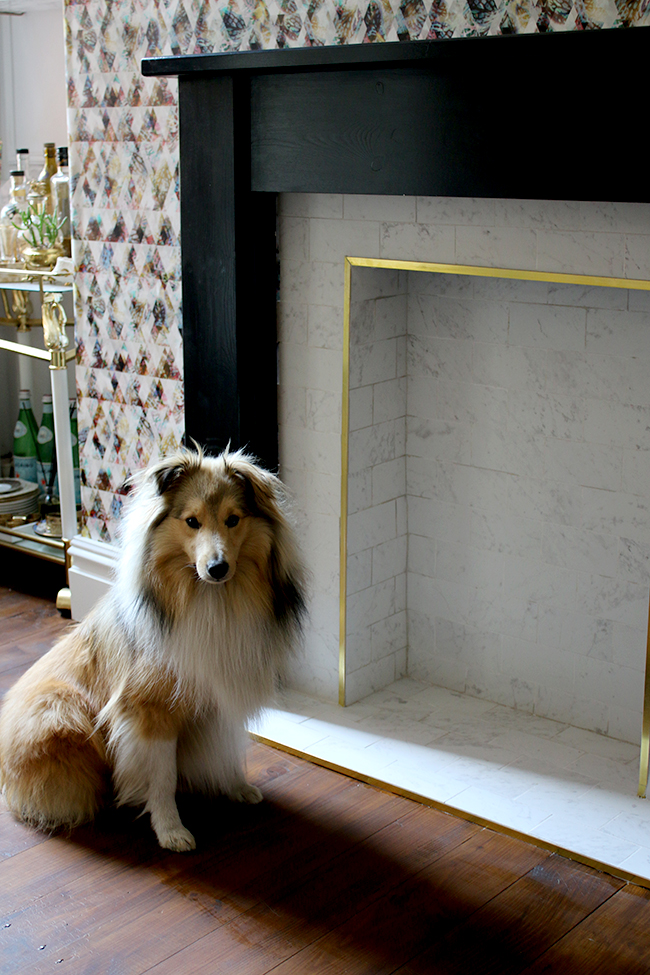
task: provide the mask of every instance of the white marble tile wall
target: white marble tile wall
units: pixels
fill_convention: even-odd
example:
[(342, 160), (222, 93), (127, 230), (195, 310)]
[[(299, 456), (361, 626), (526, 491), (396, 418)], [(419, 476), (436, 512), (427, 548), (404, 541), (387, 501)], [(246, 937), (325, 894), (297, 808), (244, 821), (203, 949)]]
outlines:
[[(638, 741), (640, 644), (647, 608), (646, 482), (650, 473), (650, 443), (646, 442), (643, 386), (649, 301), (640, 293), (617, 292), (609, 298), (533, 286), (514, 303), (506, 281), (486, 282), (463, 299), (468, 279), (455, 279), (444, 295), (419, 286), (409, 300), (409, 355), (426, 373), (409, 380), (409, 442), (420, 444), (409, 460), (409, 536), (410, 667), (423, 676), (426, 630), (430, 655), (426, 678), (502, 700), (504, 691), (489, 675), (508, 679), (508, 703)], [(336, 700), (338, 681), (340, 458), (340, 409), (342, 385), (343, 265), (345, 255), (462, 263), (650, 278), (650, 206), (612, 204), (347, 196), (287, 195), (280, 198), (281, 300), (279, 305), (281, 466), (301, 512), (304, 545), (313, 573), (312, 617), (305, 648), (292, 677), (295, 686), (321, 698)], [(431, 615), (416, 616), (431, 594), (431, 578), (421, 569), (434, 555), (437, 633), (430, 634)], [(399, 299), (394, 281), (371, 283), (369, 295)], [(352, 412), (370, 409), (367, 387), (375, 383), (361, 385)], [(558, 675), (567, 658), (573, 665), (573, 689)], [(422, 323), (437, 302), (436, 335)], [(518, 674), (510, 668), (523, 652), (530, 672)], [(435, 411), (424, 405), (430, 383), (437, 387)], [(377, 465), (389, 485), (396, 470)], [(445, 668), (430, 665), (444, 647)], [(367, 693), (361, 679), (349, 696)], [(377, 406), (392, 411), (391, 397)], [(451, 650), (463, 645), (461, 661)], [(362, 271), (366, 281), (378, 272)]]
[(407, 611), (406, 420), (407, 379), (406, 375), (407, 275), (393, 271), (353, 274), (350, 322), (350, 397), (347, 560), (346, 699), (354, 702), (405, 675), (407, 664)]
[(279, 210), (281, 281), (280, 301), (278, 307), (280, 473), (294, 495), (302, 546), (311, 574), (310, 615), (303, 652), (296, 659), (291, 678), (292, 684), (324, 700), (337, 701), (338, 695), (339, 619), (339, 527), (341, 496), (341, 428), (343, 316), (343, 279), (342, 260), (323, 260), (319, 252), (320, 228), (342, 219), (341, 197), (292, 195), (281, 197)]
[(629, 741), (639, 741), (650, 574), (650, 480), (625, 476), (630, 465), (648, 459), (648, 369), (650, 365), (650, 301), (629, 290), (558, 285), (418, 274), (411, 276), (408, 319), (409, 369), (407, 460), (409, 539), (408, 612), (409, 626), (408, 675)]

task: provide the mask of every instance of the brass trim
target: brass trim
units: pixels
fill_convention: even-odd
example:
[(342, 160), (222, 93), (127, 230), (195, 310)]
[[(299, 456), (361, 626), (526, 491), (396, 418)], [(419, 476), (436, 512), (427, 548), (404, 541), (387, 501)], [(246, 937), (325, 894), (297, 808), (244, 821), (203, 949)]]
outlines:
[(650, 605), (649, 607), (649, 618), (646, 648), (646, 657), (643, 712), (640, 757), (638, 797), (646, 798), (650, 760)]
[(50, 352), (43, 349), (37, 349), (17, 343), (0, 339), (0, 348), (9, 351), (39, 359), (50, 361)]
[(66, 543), (61, 539), (56, 539), (46, 536), (42, 536), (22, 531), (4, 526), (0, 526), (0, 534), (5, 534), (15, 538), (44, 545), (44, 546), (57, 549), (64, 553)]
[(338, 703), (341, 707), (346, 705), (347, 660), (346, 653), (347, 611), (347, 548), (348, 512), (349, 450), (350, 336), (351, 272), (351, 260), (346, 257), (344, 268), (344, 310), (343, 333), (342, 421), (341, 440), (341, 497), (340, 520), (340, 554), (339, 579), (340, 585), (339, 608), (339, 691)]
[(364, 783), (372, 787), (427, 806), (477, 825), (566, 858), (641, 887), (650, 889), (650, 878), (645, 878), (616, 866), (612, 865), (515, 829), (455, 807), (449, 804), (394, 785), (378, 778), (345, 767), (252, 732), (248, 736), (254, 741), (285, 752), (317, 765)]
[(31, 558), (35, 558), (53, 564), (64, 566), (64, 561), (62, 555), (54, 552), (51, 554), (36, 551), (22, 547), (14, 542), (9, 541), (0, 534), (0, 548), (16, 551), (27, 555)]
[(51, 349), (48, 355), (51, 360), (49, 369), (57, 371), (60, 370), (65, 370), (67, 367), (67, 353), (63, 350)]
[[(542, 282), (573, 284), (594, 287), (609, 287), (635, 290), (650, 291), (650, 280), (562, 273), (506, 268), (346, 256), (344, 262), (344, 303), (342, 445), (340, 546), (339, 667), (339, 705), (345, 706), (347, 670), (346, 645), (347, 547), (348, 474), (349, 464), (350, 327), (351, 267), (379, 268)], [(644, 700), (642, 722), (640, 766), (638, 796), (645, 798), (648, 782), (650, 759), (650, 601), (644, 684)]]
[(638, 290), (650, 290), (650, 280), (576, 274), (468, 265), (366, 258), (346, 257), (346, 261), (355, 266), (450, 274), (523, 280), (584, 285), (599, 287), (611, 287)]

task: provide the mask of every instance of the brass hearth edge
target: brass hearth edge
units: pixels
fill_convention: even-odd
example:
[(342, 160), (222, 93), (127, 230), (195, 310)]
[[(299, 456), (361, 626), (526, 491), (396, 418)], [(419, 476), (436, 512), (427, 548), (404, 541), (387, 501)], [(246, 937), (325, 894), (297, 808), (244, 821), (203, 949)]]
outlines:
[(552, 854), (556, 854), (583, 865), (650, 890), (650, 879), (550, 842), (458, 808), (451, 805), (411, 791), (374, 777), (345, 767), (250, 731), (249, 736), (252, 740), (287, 753), (375, 788), (418, 803), (517, 840), (527, 843)]

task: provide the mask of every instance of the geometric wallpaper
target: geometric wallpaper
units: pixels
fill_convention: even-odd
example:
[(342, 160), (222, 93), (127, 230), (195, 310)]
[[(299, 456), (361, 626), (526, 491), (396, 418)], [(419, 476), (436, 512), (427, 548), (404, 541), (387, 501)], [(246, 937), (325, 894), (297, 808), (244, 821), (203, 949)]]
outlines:
[(179, 183), (177, 85), (175, 79), (142, 78), (140, 60), (148, 56), (498, 34), (625, 27), (650, 24), (650, 0), (452, 0), (363, 0), (359, 3), (326, 0), (110, 0), (65, 1), (66, 50), (76, 298), (77, 378), (84, 534), (96, 540), (113, 540), (127, 476), (180, 445), (184, 427), (179, 222)]

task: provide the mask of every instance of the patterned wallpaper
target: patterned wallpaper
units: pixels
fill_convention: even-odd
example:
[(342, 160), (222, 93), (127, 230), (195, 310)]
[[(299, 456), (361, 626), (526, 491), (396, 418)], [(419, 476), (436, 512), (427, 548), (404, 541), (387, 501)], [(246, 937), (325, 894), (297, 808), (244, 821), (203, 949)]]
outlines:
[(219, 3), (192, 0), (65, 0), (69, 120), (74, 222), (74, 257), (78, 272), (77, 317), (79, 417), (85, 534), (96, 540), (112, 541), (122, 502), (124, 481), (130, 473), (179, 445), (184, 427), (181, 315), (177, 90), (174, 80), (142, 78), (139, 61), (147, 56), (276, 47), (358, 43), (515, 32), (587, 29), (650, 24), (649, 0), (451, 0), (363, 0), (360, 4), (330, 0), (229, 0)]

